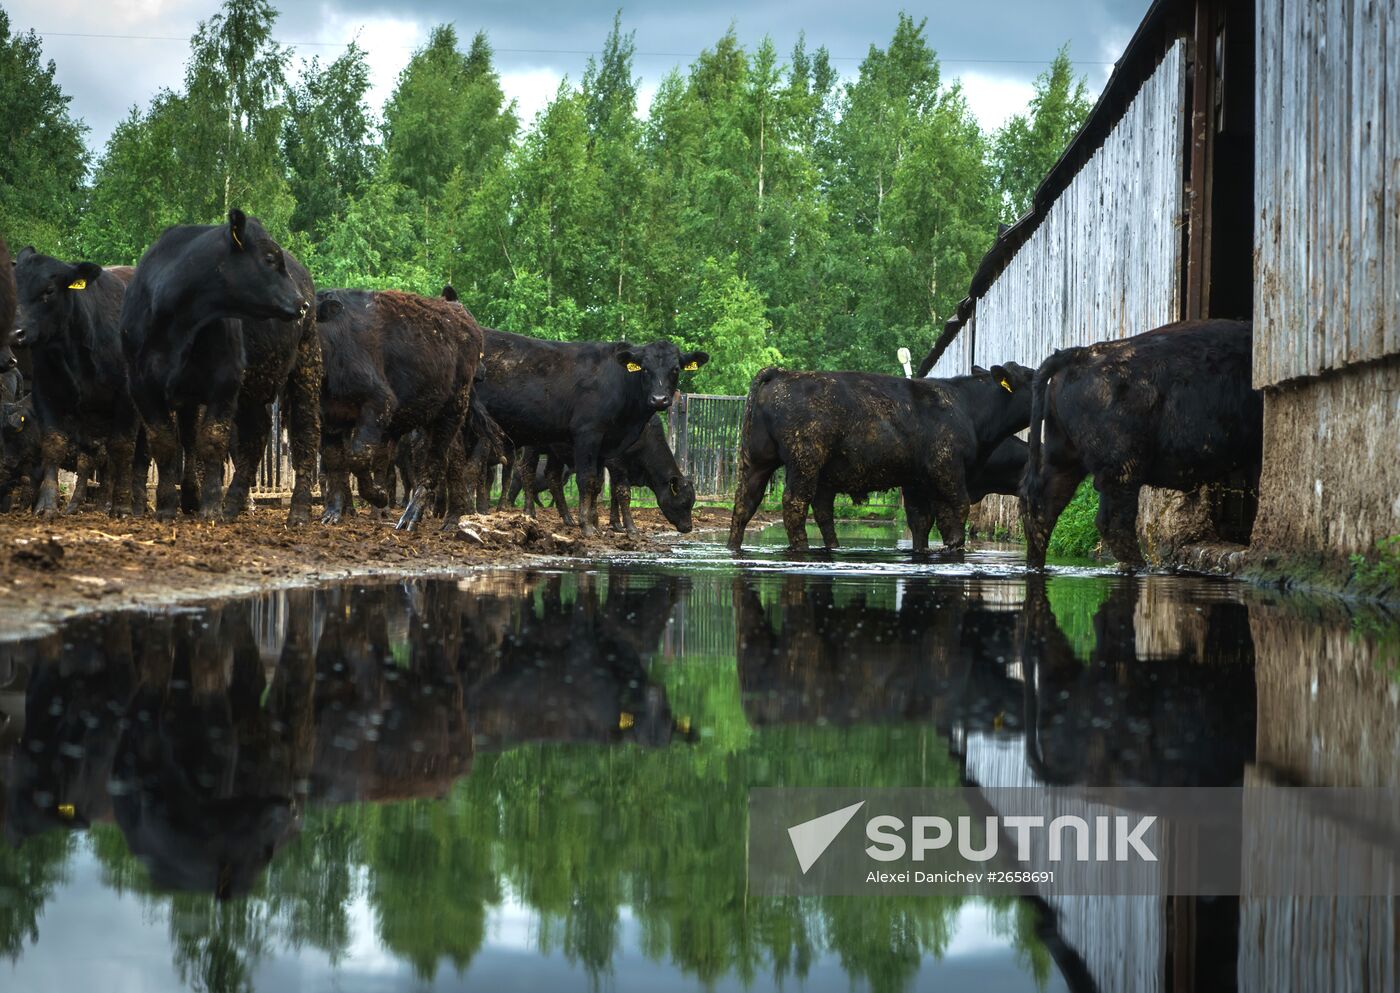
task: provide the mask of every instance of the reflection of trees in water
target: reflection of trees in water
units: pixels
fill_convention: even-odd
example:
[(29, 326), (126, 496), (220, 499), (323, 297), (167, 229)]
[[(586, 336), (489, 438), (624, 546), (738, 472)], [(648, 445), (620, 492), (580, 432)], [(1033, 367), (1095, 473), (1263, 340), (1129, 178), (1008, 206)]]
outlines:
[[(744, 885), (747, 791), (759, 785), (956, 786), (959, 772), (932, 717), (957, 676), (965, 604), (919, 583), (876, 601), (829, 590), (805, 596), (796, 587), (727, 590), (731, 619), (748, 643), (796, 663), (795, 645), (812, 648), (810, 671), (739, 659), (756, 674), (741, 694), (733, 660), (669, 663), (651, 659), (689, 588), (678, 578), (538, 576), (497, 587), (436, 583), (305, 592), (278, 615), (277, 645), (257, 644), (248, 612), (235, 609), (132, 627), (130, 665), (160, 704), (130, 695), (161, 718), (125, 731), (135, 752), (159, 758), (156, 742), (201, 748), (198, 725), (216, 728), (219, 743), (189, 761), (202, 781), (158, 798), (187, 817), (208, 818), (212, 801), (293, 797), (298, 816), (290, 833), (253, 854), (245, 892), (159, 894), (118, 825), (101, 818), (87, 836), (107, 886), (134, 895), (148, 915), (165, 917), (181, 978), (207, 990), (248, 990), (260, 959), (286, 948), (314, 948), (339, 962), (350, 948), (352, 904), (366, 900), (380, 941), (426, 982), (444, 966), (464, 972), (484, 943), (487, 918), (509, 894), (536, 914), (539, 950), (559, 953), (600, 979), (613, 969), (625, 913), (637, 921), (641, 952), (710, 984), (731, 973), (746, 981), (801, 979), (827, 953), (874, 990), (904, 989), (924, 957), (945, 952), (961, 898), (748, 900)], [(17, 956), (63, 870), (73, 835), (51, 830), (0, 856), (1, 887), (30, 903), (0, 902), (0, 947)], [(1047, 975), (1035, 919), (1016, 901), (1003, 902), (996, 917), (1035, 976)], [(208, 857), (190, 833), (167, 832), (161, 858), (204, 868)], [(561, 714), (567, 687), (580, 683), (580, 664), (588, 671), (586, 702)], [(474, 749), (470, 721), (490, 719), (491, 741)], [(152, 676), (163, 665), (177, 676), (173, 690)], [(298, 787), (321, 801), (301, 814)], [(847, 690), (854, 693), (835, 721), (830, 707)], [(989, 627), (977, 639), (1000, 647), (1003, 639)]]

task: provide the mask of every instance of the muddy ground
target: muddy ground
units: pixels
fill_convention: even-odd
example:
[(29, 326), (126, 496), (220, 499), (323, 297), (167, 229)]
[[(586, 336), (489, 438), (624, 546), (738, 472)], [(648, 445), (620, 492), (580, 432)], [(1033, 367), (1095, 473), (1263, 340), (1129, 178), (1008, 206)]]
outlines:
[[(101, 513), (85, 513), (43, 522), (24, 514), (0, 514), (0, 640), (42, 634), (59, 621), (88, 611), (168, 605), (255, 592), (264, 589), (364, 576), (449, 574), (460, 570), (537, 563), (548, 557), (590, 557), (617, 551), (645, 551), (696, 538), (712, 540), (717, 532), (727, 532), (730, 514), (726, 508), (695, 508), (693, 532), (681, 536), (654, 508), (633, 511), (639, 532), (635, 538), (603, 529), (596, 538), (583, 539), (577, 529), (563, 526), (547, 508), (533, 522), (517, 512), (463, 518), (475, 539), (443, 532), (430, 519), (412, 534), (392, 530), (397, 514), (383, 520), (361, 514), (337, 526), (286, 527), (286, 509), (257, 507), (234, 524), (204, 524), (185, 519), (163, 524), (150, 519), (114, 520)], [(772, 514), (754, 518), (757, 526), (777, 518)]]

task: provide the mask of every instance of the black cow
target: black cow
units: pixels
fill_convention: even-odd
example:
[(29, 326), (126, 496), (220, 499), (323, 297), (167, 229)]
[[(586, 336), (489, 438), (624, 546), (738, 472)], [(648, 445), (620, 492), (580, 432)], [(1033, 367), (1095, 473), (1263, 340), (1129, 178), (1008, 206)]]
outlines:
[(26, 395), (22, 400), (0, 404), (0, 438), (2, 442), (3, 458), (0, 462), (0, 510), (11, 510), (11, 498), (15, 491), (19, 493), (17, 509), (28, 509), (33, 506), (39, 482), (42, 476), (41, 437), (33, 411), (32, 396)]
[(574, 599), (562, 598), (561, 577), (555, 577), (538, 593), (538, 604), (514, 597), (511, 621), (501, 643), (478, 647), (468, 642), (463, 653), (474, 676), (465, 695), (478, 749), (497, 752), (523, 742), (634, 743), (652, 748), (695, 737), (688, 718), (674, 718), (664, 687), (649, 677), (643, 660), (656, 651), (666, 627), (687, 587), (679, 577), (663, 577), (645, 590), (614, 577), (603, 598), (591, 581), (581, 581)]
[(17, 369), (17, 359), (13, 350), (17, 308), (17, 290), (13, 272), (13, 265), (8, 246), (4, 238), (0, 236), (0, 402), (13, 402), (19, 398), (21, 391), (21, 381)]
[[(681, 372), (697, 369), (709, 360), (701, 351), (681, 352), (674, 344), (661, 340), (641, 347), (623, 342), (606, 343), (545, 341), (488, 328), (484, 330), (490, 375), (481, 387), (482, 404), (516, 446), (548, 446), (563, 443), (571, 448), (580, 491), (580, 525), (585, 534), (596, 533), (598, 496), (604, 459), (633, 446), (657, 411), (669, 408)], [(480, 457), (473, 457), (472, 478), (477, 479), (484, 470)]]
[(836, 546), (833, 507), (836, 492), (858, 494), (901, 487), (915, 553), (927, 552), (929, 531), (936, 520), (946, 549), (961, 553), (969, 504), (967, 479), (999, 443), (1028, 423), (1030, 369), (1011, 363), (951, 379), (915, 379), (856, 372), (790, 372), (770, 367), (757, 374), (751, 384), (743, 420), (740, 471), (729, 540), (730, 549), (739, 551), (747, 524), (759, 506), (771, 475), (781, 466), (786, 468), (782, 512), (791, 547), (805, 550), (807, 506), (811, 503), (826, 546)]
[(1022, 490), (1022, 510), (1029, 566), (1044, 567), (1048, 540), (1058, 518), (1084, 476), (1091, 476), (1100, 496), (1097, 530), (1121, 565), (1131, 568), (1143, 565), (1136, 530), (1139, 491), (1144, 485), (1188, 491), (1243, 471), (1256, 483), (1262, 459), (1262, 395), (1251, 387), (1252, 326), (1245, 322), (1213, 320), (1175, 323), (1126, 339), (1057, 351), (1041, 365), (1034, 376), (1028, 463)]
[[(146, 428), (150, 448), (158, 466), (157, 517), (169, 520), (181, 506), (208, 519), (241, 514), (271, 427), (267, 404), (281, 393), (288, 409), (295, 481), (288, 523), (305, 523), (309, 514), (319, 436), (319, 403), (322, 362), (311, 301), (314, 292), (308, 271), (267, 234), (258, 221), (233, 209), (227, 225), (168, 227), (140, 260), (122, 309), (121, 327), (132, 396)], [(225, 497), (222, 476), (236, 427), (235, 474)]]
[(976, 503), (989, 494), (1018, 495), (1028, 457), (1028, 444), (1014, 435), (1003, 440), (969, 476), (967, 480), (969, 503)]
[(80, 508), (93, 467), (99, 467), (112, 492), (110, 512), (114, 517), (145, 513), (146, 494), (145, 459), (136, 460), (140, 422), (128, 388), (119, 324), (124, 298), (134, 272), (129, 266), (106, 269), (92, 262), (69, 263), (26, 248), (19, 253), (14, 270), (19, 293), (17, 344), (29, 350), (32, 365), (34, 413), (41, 439), (42, 479), (33, 510), (44, 517), (58, 510), (57, 471), (72, 454), (78, 480), (64, 513), (74, 513)]
[[(611, 485), (610, 526), (613, 531), (637, 533), (631, 513), (631, 486), (634, 481), (643, 483), (656, 495), (658, 507), (669, 522), (682, 534), (691, 531), (695, 492), (693, 481), (682, 474), (658, 419), (652, 418), (637, 441), (623, 453), (604, 459)], [(521, 475), (531, 476), (525, 513), (533, 517), (536, 490), (534, 480), (543, 478), (553, 496), (554, 504), (565, 524), (573, 524), (563, 492), (563, 483), (572, 465), (568, 446), (555, 445), (549, 450), (543, 470), (533, 470), (539, 455), (538, 449), (524, 449), (521, 462)], [(511, 483), (509, 500), (512, 504), (517, 487), (525, 490), (525, 482), (518, 476)]]
[[(482, 358), (482, 331), (466, 309), (443, 300), (394, 291), (326, 290), (316, 296), (327, 373), (322, 392), (323, 458), (329, 485), (324, 521), (337, 522), (348, 504), (348, 472), (356, 473), (362, 496), (378, 506), (387, 506), (388, 495), (372, 477), (387, 461), (386, 445), (421, 427), (428, 434), (423, 466), (398, 527), (414, 527), (452, 467), (460, 470), (461, 459), (448, 460), (470, 409), (472, 385)], [(467, 509), (467, 490), (464, 477), (448, 481), (450, 503), (443, 529), (450, 529)]]

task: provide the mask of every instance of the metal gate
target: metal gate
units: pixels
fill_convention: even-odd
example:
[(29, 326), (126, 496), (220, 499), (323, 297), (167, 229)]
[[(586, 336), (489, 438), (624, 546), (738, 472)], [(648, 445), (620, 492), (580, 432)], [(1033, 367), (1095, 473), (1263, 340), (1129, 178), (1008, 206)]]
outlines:
[(737, 486), (742, 421), (746, 397), (691, 394), (680, 394), (670, 409), (668, 434), (680, 469), (693, 480), (698, 498), (704, 500), (731, 499)]

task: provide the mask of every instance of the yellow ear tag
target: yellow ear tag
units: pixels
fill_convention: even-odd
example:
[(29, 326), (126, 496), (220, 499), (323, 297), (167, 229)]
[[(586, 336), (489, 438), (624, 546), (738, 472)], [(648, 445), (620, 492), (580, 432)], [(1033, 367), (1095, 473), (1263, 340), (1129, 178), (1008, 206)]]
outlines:
[(84, 290), (87, 284), (85, 279), (78, 279), (69, 284), (67, 288), (70, 290)]
[(620, 713), (618, 725), (620, 730), (627, 730), (633, 727), (635, 722), (634, 714), (624, 711)]
[(999, 382), (1002, 388), (1006, 390), (1009, 393), (1013, 392), (1013, 388), (1009, 382), (1006, 378), (1002, 378)]
[(57, 806), (57, 812), (60, 817), (66, 820), (72, 820), (76, 815), (75, 805), (69, 803), (62, 803)]
[(683, 371), (696, 371), (700, 368), (698, 362), (692, 361), (687, 364), (683, 367)]
[(630, 373), (634, 373), (642, 371), (642, 366), (634, 362), (630, 362), (626, 364), (626, 370)]
[(234, 230), (230, 227), (230, 234), (235, 245), (238, 249), (243, 249), (243, 244)]
[(681, 718), (677, 723), (678, 728), (682, 734), (689, 734), (691, 730), (691, 718), (687, 716)]

